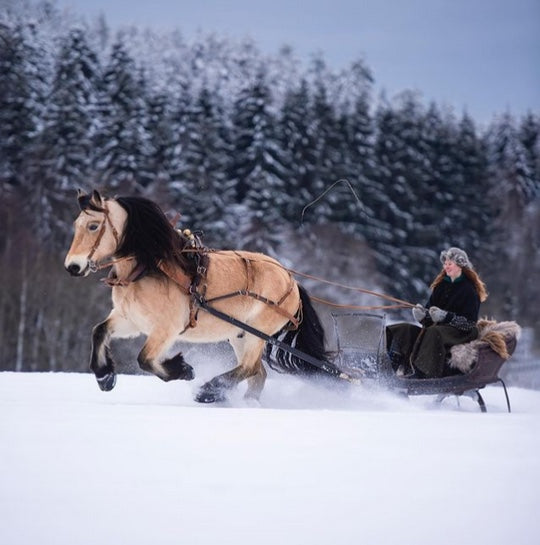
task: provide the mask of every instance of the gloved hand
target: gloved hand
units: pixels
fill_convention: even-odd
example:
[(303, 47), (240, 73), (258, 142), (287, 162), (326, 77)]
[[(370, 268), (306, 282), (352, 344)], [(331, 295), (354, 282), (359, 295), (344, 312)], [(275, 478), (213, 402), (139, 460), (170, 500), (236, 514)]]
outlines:
[(429, 312), (431, 319), (436, 323), (441, 322), (445, 319), (447, 315), (447, 311), (445, 311), (436, 306), (432, 306), (431, 308), (430, 306)]
[(420, 322), (425, 318), (427, 314), (427, 310), (420, 304), (416, 304), (412, 309), (412, 313), (415, 320), (419, 322)]

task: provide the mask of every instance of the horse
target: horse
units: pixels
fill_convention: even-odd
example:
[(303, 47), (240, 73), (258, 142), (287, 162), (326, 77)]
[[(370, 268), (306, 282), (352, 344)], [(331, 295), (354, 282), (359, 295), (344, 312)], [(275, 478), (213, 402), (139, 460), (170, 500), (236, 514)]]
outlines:
[[(320, 375), (323, 371), (281, 348), (265, 346), (265, 340), (248, 332), (236, 323), (244, 323), (268, 336), (293, 346), (316, 359), (330, 364), (329, 354), (325, 349), (324, 330), (307, 292), (278, 261), (264, 254), (237, 250), (209, 250), (201, 246), (190, 232), (177, 230), (157, 204), (149, 199), (132, 196), (105, 198), (95, 189), (89, 195), (79, 190), (78, 201), (80, 212), (74, 223), (74, 236), (64, 262), (65, 269), (74, 277), (84, 277), (103, 268), (111, 269), (105, 281), (112, 287), (112, 309), (106, 319), (93, 327), (90, 366), (102, 391), (111, 391), (116, 383), (116, 366), (109, 348), (112, 338), (131, 338), (143, 335), (147, 338), (137, 358), (139, 368), (164, 380), (192, 380), (195, 376), (193, 367), (186, 362), (181, 352), (169, 358), (169, 353), (176, 342), (203, 343), (227, 341), (232, 346), (237, 362), (234, 368), (216, 376), (201, 386), (195, 397), (196, 401), (206, 403), (224, 401), (229, 391), (243, 380), (247, 381), (245, 398), (259, 401), (267, 375), (263, 360), (278, 372), (302, 375)], [(206, 312), (200, 301), (209, 301), (216, 310), (243, 321), (231, 323)]]

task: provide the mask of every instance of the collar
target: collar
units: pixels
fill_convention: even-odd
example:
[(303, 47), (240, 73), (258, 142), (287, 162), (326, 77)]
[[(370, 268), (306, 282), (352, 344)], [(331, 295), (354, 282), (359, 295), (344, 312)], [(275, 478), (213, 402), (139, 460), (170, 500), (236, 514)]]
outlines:
[(463, 281), (464, 277), (464, 275), (462, 274), (453, 281), (452, 280), (448, 275), (445, 275), (444, 280), (446, 282), (448, 282), (454, 284)]

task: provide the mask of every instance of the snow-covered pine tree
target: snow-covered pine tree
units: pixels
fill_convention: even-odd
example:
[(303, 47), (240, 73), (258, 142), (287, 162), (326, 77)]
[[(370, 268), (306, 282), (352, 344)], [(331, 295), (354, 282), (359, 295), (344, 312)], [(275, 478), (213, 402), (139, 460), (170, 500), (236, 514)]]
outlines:
[(178, 183), (182, 185), (182, 223), (193, 230), (203, 231), (206, 244), (219, 247), (229, 245), (231, 241), (228, 227), (225, 220), (229, 208), (234, 202), (235, 193), (233, 185), (226, 176), (229, 161), (228, 144), (224, 137), (223, 116), (217, 101), (217, 96), (204, 86), (187, 112), (184, 128), (185, 136), (181, 155), (182, 159), (181, 167), (177, 172)]
[(70, 207), (66, 205), (67, 199), (72, 199), (74, 188), (85, 183), (92, 178), (93, 168), (93, 150), (92, 139), (96, 126), (96, 88), (100, 69), (95, 52), (88, 46), (84, 28), (77, 26), (70, 29), (66, 35), (61, 39), (55, 66), (51, 90), (47, 100), (42, 127), (34, 142), (33, 151), (35, 158), (33, 178), (41, 181), (31, 196), (37, 201), (35, 206), (36, 220), (40, 226), (41, 237), (55, 236), (63, 246), (66, 242), (67, 227), (72, 221)]
[(489, 172), (492, 189), (490, 195), (497, 208), (498, 213), (494, 223), (495, 229), (494, 241), (497, 258), (492, 264), (491, 290), (504, 294), (502, 307), (506, 316), (517, 320), (523, 315), (530, 304), (529, 295), (534, 291), (531, 259), (535, 254), (529, 222), (529, 207), (535, 199), (535, 187), (527, 161), (526, 151), (520, 138), (515, 119), (508, 112), (495, 120), (490, 127), (487, 136)]
[(47, 64), (44, 59), (43, 48), (38, 46), (39, 38), (32, 26), (18, 21), (6, 21), (0, 21), (0, 187), (3, 192), (8, 190), (7, 185), (21, 187), (28, 180), (29, 154), (42, 114), (47, 86)]
[(135, 193), (143, 191), (154, 180), (154, 174), (148, 170), (151, 163), (149, 159), (152, 152), (150, 136), (147, 130), (148, 124), (147, 88), (144, 73), (139, 68), (128, 52), (120, 36), (113, 45), (109, 60), (104, 69), (100, 84), (99, 113), (100, 124), (95, 139), (97, 159), (96, 168), (100, 185), (127, 193)]
[(282, 212), (289, 198), (286, 185), (286, 170), (283, 165), (283, 156), (276, 130), (277, 118), (270, 90), (266, 82), (264, 70), (260, 69), (255, 81), (247, 86), (239, 95), (233, 116), (234, 126), (231, 178), (235, 185), (237, 202), (245, 206), (249, 221), (238, 235), (242, 247), (273, 254), (281, 242), (278, 229), (282, 222)]
[(295, 224), (300, 222), (302, 209), (314, 198), (311, 191), (314, 183), (316, 163), (315, 148), (316, 136), (313, 131), (312, 111), (310, 106), (311, 98), (308, 83), (303, 78), (297, 87), (291, 88), (286, 93), (280, 115), (278, 136), (283, 155), (283, 163), (286, 170), (286, 185), (289, 198), (284, 204), (282, 215), (285, 221)]

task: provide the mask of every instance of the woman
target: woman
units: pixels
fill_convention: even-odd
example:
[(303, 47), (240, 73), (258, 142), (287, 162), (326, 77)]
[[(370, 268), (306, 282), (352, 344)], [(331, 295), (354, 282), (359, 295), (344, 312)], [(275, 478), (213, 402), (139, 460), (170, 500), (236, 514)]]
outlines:
[(412, 377), (433, 378), (445, 376), (450, 370), (445, 367), (451, 346), (469, 342), (476, 339), (478, 335), (476, 324), (478, 319), (480, 303), (488, 299), (485, 285), (473, 268), (465, 251), (453, 247), (441, 252), (440, 259), (444, 266), (431, 285), (432, 293), (425, 308), (418, 303), (412, 310), (413, 316), (423, 327), (408, 323), (397, 324), (387, 327), (387, 348), (394, 370), (401, 374), (406, 374)]

